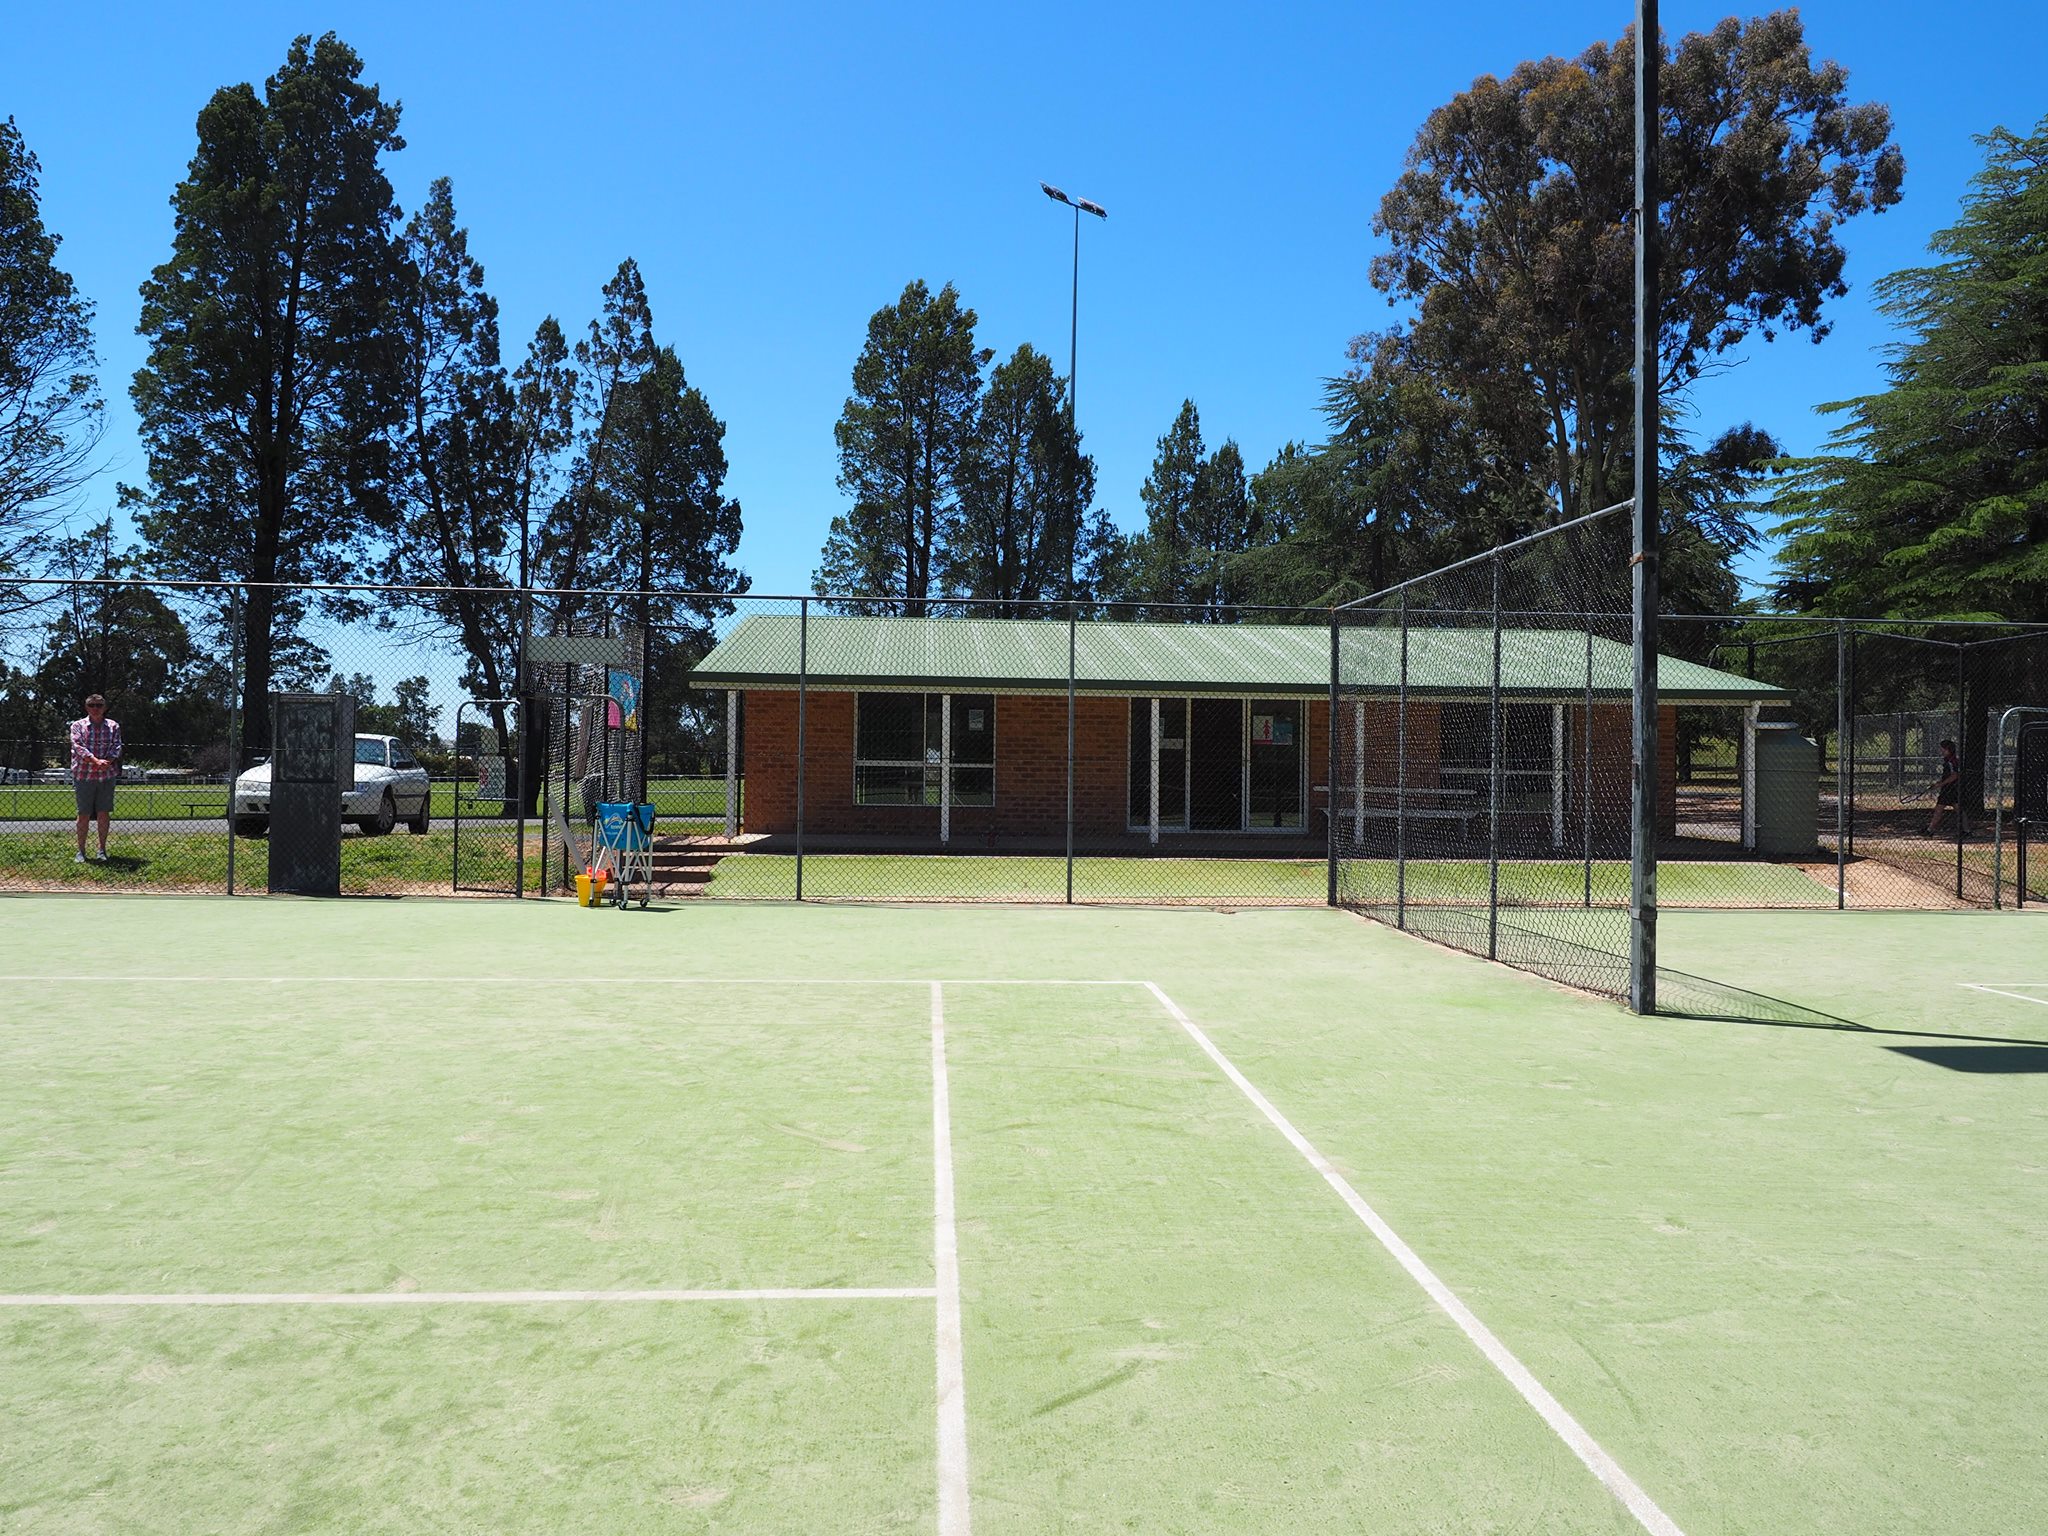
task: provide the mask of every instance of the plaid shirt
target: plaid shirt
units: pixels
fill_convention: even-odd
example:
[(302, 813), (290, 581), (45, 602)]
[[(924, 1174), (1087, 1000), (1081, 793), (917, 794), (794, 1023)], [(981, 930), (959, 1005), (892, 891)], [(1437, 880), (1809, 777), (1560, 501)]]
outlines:
[[(116, 778), (122, 750), (121, 730), (117, 722), (109, 718), (94, 722), (88, 717), (71, 722), (70, 731), (72, 777), (77, 781), (95, 781)], [(96, 765), (88, 761), (89, 757), (104, 760)]]

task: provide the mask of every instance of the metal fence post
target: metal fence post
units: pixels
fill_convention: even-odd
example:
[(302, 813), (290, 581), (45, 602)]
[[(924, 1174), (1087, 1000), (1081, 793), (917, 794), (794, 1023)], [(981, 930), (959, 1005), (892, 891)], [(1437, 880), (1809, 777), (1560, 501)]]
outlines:
[[(1404, 586), (1400, 594), (1399, 651), (1397, 695), (1395, 790), (1395, 856), (1397, 929), (1405, 930), (1406, 906), (1407, 766), (1408, 700), (1410, 628), (1408, 588)], [(1362, 840), (1362, 810), (1359, 835)]]
[(1076, 689), (1078, 604), (1069, 603), (1069, 660), (1067, 682), (1065, 790), (1064, 830), (1065, 836), (1065, 902), (1071, 906), (1074, 899)]
[(226, 772), (227, 786), (225, 813), (227, 840), (226, 895), (236, 895), (236, 847), (237, 837), (234, 812), (235, 787), (240, 774), (242, 667), (241, 644), (242, 631), (240, 593), (231, 589), (229, 594), (230, 666), (230, 707)]
[(1849, 726), (1849, 626), (1835, 624), (1835, 912), (1849, 905)]
[(1585, 652), (1586, 662), (1582, 730), (1581, 796), (1583, 908), (1590, 910), (1592, 903), (1592, 874), (1594, 777), (1593, 766), (1594, 742), (1594, 638), (1590, 611), (1580, 615), (1585, 633)]
[[(1969, 710), (1965, 672), (1966, 646), (1959, 640), (1955, 645), (1956, 658), (1957, 740), (1958, 773), (1954, 822), (1955, 836), (1955, 893), (1959, 902), (1964, 896), (1965, 829), (1968, 801), (1966, 792), (1969, 761)], [(1980, 796), (1983, 779), (1979, 771)]]
[(1502, 560), (1492, 560), (1491, 607), (1492, 654), (1489, 698), (1488, 940), (1486, 957), (1496, 960), (1498, 947), (1499, 899), (1499, 834), (1502, 805), (1502, 733), (1501, 710), (1502, 637)]
[[(1659, 47), (1639, 47), (1634, 51), (1635, 251), (1632, 559), (1632, 772), (1629, 984), (1631, 1010), (1641, 1015), (1656, 1013), (1658, 713), (1658, 630), (1661, 532), (1658, 481), (1661, 308), (1659, 274), (1661, 199), (1657, 160), (1660, 141)], [(1637, 0), (1636, 38), (1658, 38), (1658, 0)]]
[(1340, 612), (1333, 606), (1330, 612), (1330, 633), (1329, 648), (1330, 672), (1327, 731), (1326, 796), (1327, 819), (1326, 832), (1327, 887), (1326, 904), (1333, 907), (1338, 904), (1339, 890), (1338, 861), (1338, 783), (1337, 772), (1339, 740), (1340, 682)]
[(795, 853), (795, 899), (800, 902), (803, 898), (804, 852), (804, 826), (806, 761), (807, 655), (809, 597), (800, 599), (798, 690), (796, 756)]

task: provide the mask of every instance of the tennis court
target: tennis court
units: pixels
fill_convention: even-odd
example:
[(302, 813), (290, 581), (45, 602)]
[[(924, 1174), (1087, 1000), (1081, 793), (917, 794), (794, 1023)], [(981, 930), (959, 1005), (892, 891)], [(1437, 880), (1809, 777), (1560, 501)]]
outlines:
[(1337, 912), (697, 905), (623, 916), (546, 903), (81, 898), (6, 903), (0, 992), (0, 1531), (1288, 1532), (2029, 1530), (2048, 1525), (2038, 1438), (2048, 1411), (2048, 976), (2040, 914), (1667, 912), (1662, 957), (1675, 971), (1739, 982), (1718, 1017), (1645, 1018)]

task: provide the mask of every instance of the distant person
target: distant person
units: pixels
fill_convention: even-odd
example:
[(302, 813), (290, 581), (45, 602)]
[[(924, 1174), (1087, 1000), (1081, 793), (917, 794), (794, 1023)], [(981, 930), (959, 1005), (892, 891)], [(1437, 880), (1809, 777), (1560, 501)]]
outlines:
[(97, 862), (106, 862), (110, 816), (123, 753), (122, 733), (117, 722), (106, 717), (105, 698), (96, 692), (85, 699), (86, 716), (70, 724), (71, 766), (77, 814), (75, 863), (87, 863), (87, 823), (97, 818)]
[(1938, 833), (1945, 809), (1955, 807), (1961, 834), (1967, 837), (1971, 826), (1960, 804), (1961, 766), (1955, 743), (1952, 739), (1943, 739), (1940, 744), (1942, 755), (1940, 775), (1936, 785), (1936, 802), (1928, 827), (1928, 835), (1933, 836)]

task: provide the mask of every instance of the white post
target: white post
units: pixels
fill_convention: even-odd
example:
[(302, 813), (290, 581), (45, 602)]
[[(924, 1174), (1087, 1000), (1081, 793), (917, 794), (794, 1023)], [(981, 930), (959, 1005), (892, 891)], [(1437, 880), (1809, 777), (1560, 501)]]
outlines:
[(1741, 846), (1754, 851), (1757, 845), (1758, 829), (1757, 778), (1757, 742), (1761, 703), (1752, 703), (1744, 707), (1741, 744)]
[(1160, 832), (1160, 801), (1159, 784), (1161, 737), (1161, 701), (1155, 696), (1150, 702), (1150, 786), (1149, 809), (1149, 843), (1156, 846)]
[(943, 847), (950, 842), (951, 774), (951, 694), (944, 694), (942, 698), (941, 780), (940, 811), (940, 838)]
[(737, 690), (728, 689), (726, 693), (726, 750), (724, 834), (729, 839), (737, 834), (739, 820), (737, 761)]
[(1552, 707), (1552, 761), (1551, 782), (1552, 816), (1552, 841), (1554, 850), (1564, 846), (1565, 826), (1565, 795), (1566, 773), (1565, 756), (1566, 734), (1565, 706), (1561, 703), (1554, 703)]

